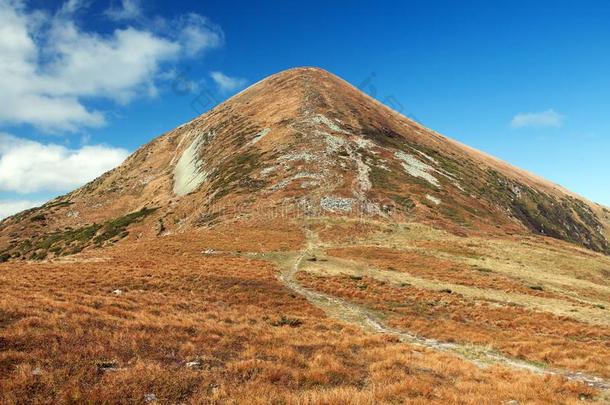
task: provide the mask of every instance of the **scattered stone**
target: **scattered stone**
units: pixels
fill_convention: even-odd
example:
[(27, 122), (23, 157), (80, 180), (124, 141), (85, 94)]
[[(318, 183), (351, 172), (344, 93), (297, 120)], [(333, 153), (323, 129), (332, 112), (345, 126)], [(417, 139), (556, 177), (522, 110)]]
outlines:
[(321, 160), (320, 158), (310, 153), (306, 152), (297, 152), (295, 153), (291, 153), (280, 157), (279, 160), (285, 162), (299, 161), (310, 162), (316, 162)]
[(217, 253), (214, 249), (207, 249), (203, 251), (202, 250), (202, 254), (207, 255), (213, 255)]
[(312, 118), (308, 120), (310, 123), (317, 124), (321, 124), (326, 126), (330, 129), (335, 132), (344, 133), (348, 133), (348, 132), (344, 130), (335, 122), (334, 122), (325, 116), (321, 114), (318, 114)]
[(318, 135), (322, 136), (326, 143), (326, 153), (331, 156), (337, 153), (346, 145), (346, 141), (343, 138), (335, 136), (325, 132), (320, 131), (316, 131)]
[(96, 365), (97, 365), (98, 372), (99, 371), (104, 372), (108, 372), (117, 371), (118, 369), (118, 362), (113, 360), (108, 360), (110, 361), (103, 360), (105, 361), (98, 361)]
[(123, 294), (123, 291), (120, 289), (116, 289), (112, 291), (113, 294), (117, 296), (119, 296)]
[(412, 150), (417, 153), (421, 156), (432, 162), (436, 164), (438, 164), (438, 161), (430, 156), (419, 150), (415, 148), (411, 147)]
[(262, 169), (260, 174), (261, 174), (262, 177), (266, 177), (267, 176), (276, 170), (276, 167), (274, 166), (270, 166), (272, 167), (269, 167)]
[(42, 373), (42, 371), (40, 367), (37, 367), (32, 370), (31, 374), (35, 376), (40, 376)]
[(411, 155), (401, 151), (397, 151), (394, 156), (401, 161), (402, 166), (406, 173), (414, 177), (420, 178), (428, 182), (437, 187), (440, 187), (440, 183), (435, 177), (430, 174), (430, 172), (436, 172), (436, 169), (422, 162)]
[(271, 130), (270, 128), (266, 128), (264, 129), (258, 133), (256, 135), (249, 143), (249, 145), (253, 145), (255, 144), (265, 137)]
[(153, 393), (149, 393), (144, 396), (144, 401), (147, 402), (155, 402), (157, 399), (156, 395)]
[(315, 180), (316, 186), (322, 178), (321, 174), (302, 172), (281, 181), (272, 186), (270, 190), (273, 191), (277, 191), (283, 189), (287, 186), (294, 181), (301, 179), (311, 179)]
[(378, 146), (374, 143), (374, 142), (368, 139), (360, 137), (357, 138), (353, 140), (359, 148), (367, 150), (371, 149)]
[(511, 400), (507, 402), (506, 405), (520, 405), (520, 402), (516, 400)]
[(323, 197), (320, 203), (322, 209), (327, 211), (336, 212), (351, 212), (354, 204), (355, 200), (351, 198), (335, 197), (327, 196)]
[(202, 368), (202, 364), (201, 360), (197, 359), (197, 360), (190, 361), (186, 363), (186, 367), (190, 369), (194, 369), (198, 370)]
[(442, 201), (440, 199), (430, 195), (426, 195), (426, 199), (430, 201), (436, 205), (440, 205)]

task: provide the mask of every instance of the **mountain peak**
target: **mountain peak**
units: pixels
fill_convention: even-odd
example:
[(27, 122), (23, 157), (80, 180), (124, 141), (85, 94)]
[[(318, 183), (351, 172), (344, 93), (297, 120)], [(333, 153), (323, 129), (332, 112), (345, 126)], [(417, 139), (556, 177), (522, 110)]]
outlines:
[[(253, 85), (200, 117), (165, 134), (139, 149), (119, 167), (87, 185), (34, 210), (5, 220), (0, 226), (0, 250), (12, 257), (19, 246), (14, 237), (44, 238), (44, 232), (64, 232), (65, 228), (86, 230), (94, 224), (101, 224), (145, 212), (139, 232), (142, 237), (182, 232), (232, 219), (254, 218), (269, 215), (316, 216), (364, 216), (385, 221), (411, 221), (422, 222), (462, 235), (487, 234), (537, 234), (565, 240), (610, 254), (610, 213), (552, 184), (445, 137), (414, 122), (385, 106), (336, 76), (320, 68), (301, 67), (280, 72)], [(22, 257), (44, 256), (35, 250), (21, 253)], [(73, 247), (63, 246), (53, 250), (60, 253), (70, 252)], [(21, 231), (23, 220), (36, 225)], [(32, 222), (34, 216), (45, 220)]]
[(293, 79), (298, 79), (315, 78), (320, 80), (343, 81), (341, 78), (322, 68), (311, 66), (304, 66), (300, 67), (296, 67), (287, 69), (274, 74), (262, 80), (262, 82), (269, 81), (281, 81)]

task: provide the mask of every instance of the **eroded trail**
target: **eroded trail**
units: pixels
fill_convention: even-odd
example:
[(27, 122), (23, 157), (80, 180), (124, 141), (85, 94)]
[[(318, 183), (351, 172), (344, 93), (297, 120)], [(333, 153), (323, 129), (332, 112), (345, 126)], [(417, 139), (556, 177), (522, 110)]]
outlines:
[(300, 285), (296, 278), (304, 260), (320, 248), (316, 236), (312, 231), (307, 232), (307, 246), (288, 264), (284, 266), (279, 278), (288, 288), (302, 296), (333, 318), (356, 325), (370, 332), (387, 334), (395, 336), (402, 342), (424, 347), (457, 355), (480, 367), (485, 367), (491, 365), (500, 365), (541, 375), (558, 375), (572, 381), (580, 382), (604, 391), (610, 391), (610, 382), (598, 377), (579, 372), (550, 368), (541, 367), (525, 361), (504, 356), (487, 348), (439, 341), (434, 339), (425, 338), (412, 333), (385, 325), (380, 315), (364, 307), (330, 295), (307, 289)]

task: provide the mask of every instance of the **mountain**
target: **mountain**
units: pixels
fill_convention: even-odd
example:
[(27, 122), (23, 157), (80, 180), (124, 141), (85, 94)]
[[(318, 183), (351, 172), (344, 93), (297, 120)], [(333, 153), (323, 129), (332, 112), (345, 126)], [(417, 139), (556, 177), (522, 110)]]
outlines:
[(610, 403), (610, 211), (558, 186), (445, 137), (401, 116), (330, 73), (312, 67), (281, 72), (256, 84), (203, 115), (153, 140), (130, 156), (122, 165), (79, 189), (0, 222), (0, 392), (0, 403), (319, 404), (352, 404)]
[(75, 253), (87, 248), (116, 242), (129, 234), (132, 223), (138, 223), (138, 237), (155, 237), (213, 225), (224, 221), (268, 215), (272, 212), (285, 214), (362, 216), (391, 221), (417, 221), (461, 235), (537, 234), (564, 240), (610, 255), (610, 211), (549, 182), (441, 135), (391, 110), (336, 76), (318, 68), (298, 68), (282, 72), (259, 82), (205, 114), (155, 139), (132, 154), (122, 165), (83, 187), (46, 204), (4, 220), (0, 225), (0, 251), (3, 258), (40, 259)]

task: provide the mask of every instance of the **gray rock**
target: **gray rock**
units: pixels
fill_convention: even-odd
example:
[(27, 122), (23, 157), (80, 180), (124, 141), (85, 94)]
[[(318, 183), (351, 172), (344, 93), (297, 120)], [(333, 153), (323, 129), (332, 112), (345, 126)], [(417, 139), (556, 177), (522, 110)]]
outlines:
[(348, 212), (352, 211), (353, 206), (356, 201), (351, 198), (335, 197), (327, 196), (323, 197), (320, 203), (322, 209), (326, 211), (337, 212)]
[(202, 364), (200, 360), (194, 360), (186, 363), (186, 367), (190, 369), (200, 369), (202, 368)]
[(117, 371), (118, 369), (118, 362), (111, 360), (107, 361), (105, 360), (103, 361), (98, 361), (97, 363), (97, 367), (99, 371), (106, 372)]

